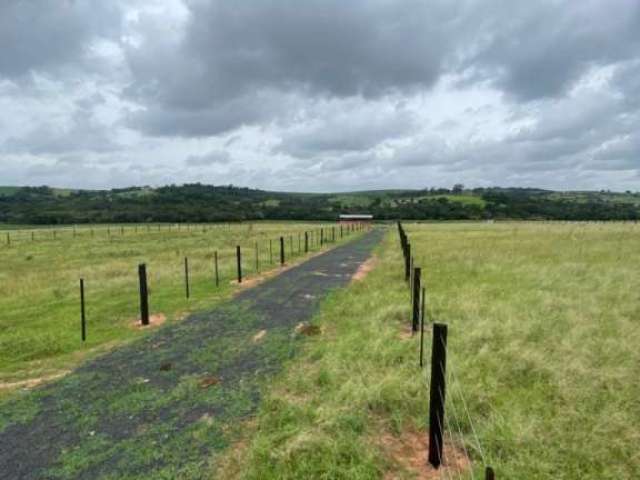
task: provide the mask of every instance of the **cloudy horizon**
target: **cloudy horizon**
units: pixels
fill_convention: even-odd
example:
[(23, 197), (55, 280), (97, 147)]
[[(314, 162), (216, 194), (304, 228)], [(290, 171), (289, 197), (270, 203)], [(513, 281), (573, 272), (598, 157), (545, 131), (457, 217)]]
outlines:
[(404, 1), (381, 0), (228, 2), (208, 0), (7, 0), (0, 5), (0, 165), (0, 185), (44, 185), (90, 189), (189, 183), (230, 184), (270, 190), (324, 192), (372, 189), (449, 187), (457, 182), (472, 187), (502, 186), (576, 190), (640, 190), (640, 3), (630, 0), (512, 2), (508, 0)]

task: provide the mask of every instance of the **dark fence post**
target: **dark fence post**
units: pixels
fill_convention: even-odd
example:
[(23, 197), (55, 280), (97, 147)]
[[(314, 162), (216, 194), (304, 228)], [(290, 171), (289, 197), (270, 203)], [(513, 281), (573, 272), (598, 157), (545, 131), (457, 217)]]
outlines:
[(305, 254), (308, 253), (309, 247), (309, 239), (308, 232), (305, 231), (304, 234), (305, 241), (304, 244), (304, 250)]
[(409, 282), (410, 276), (410, 267), (411, 247), (409, 243), (406, 244), (405, 255), (405, 280)]
[(241, 255), (241, 248), (238, 244), (236, 248), (237, 266), (237, 277), (238, 283), (242, 283), (242, 276)]
[(147, 283), (146, 264), (140, 264), (138, 269), (139, 271), (139, 281), (140, 301), (141, 321), (142, 325), (149, 325), (149, 315), (148, 292)]
[(495, 480), (495, 475), (494, 471), (491, 467), (487, 466), (485, 470), (485, 480)]
[(269, 254), (270, 264), (273, 264), (273, 256), (272, 241), (273, 240), (269, 239)]
[(344, 225), (340, 224), (340, 239), (344, 238), (343, 237), (343, 226)]
[(284, 239), (281, 235), (280, 240), (280, 261), (281, 265), (284, 265), (285, 261), (284, 241)]
[(301, 252), (301, 235), (298, 231), (297, 238), (298, 236), (298, 254), (302, 253)]
[(320, 245), (322, 246), (324, 243), (324, 230), (322, 227), (320, 230)]
[(421, 278), (421, 268), (419, 267), (414, 268), (413, 281), (413, 304), (412, 327), (412, 332), (414, 333), (418, 331), (419, 326), (420, 304)]
[(446, 345), (447, 343), (447, 325), (443, 324), (433, 323), (433, 329), (430, 394), (429, 423), (429, 442), (428, 461), (436, 470), (442, 464), (444, 456), (443, 432), (444, 428), (445, 400)]
[(185, 290), (187, 300), (190, 296), (189, 274), (189, 272), (188, 258), (186, 257), (185, 257), (184, 260), (185, 283)]
[(85, 303), (84, 280), (82, 277), (80, 280), (80, 291), (81, 313), (81, 339), (83, 342), (86, 341), (86, 326)]
[(332, 242), (335, 242), (335, 227), (332, 226)]
[(422, 291), (421, 305), (420, 328), (420, 357), (419, 364), (421, 368), (423, 365), (424, 337), (424, 331), (425, 309), (425, 304), (426, 290), (423, 286)]
[(216, 250), (214, 253), (214, 260), (215, 280), (215, 284), (217, 288), (219, 285), (219, 277), (218, 258), (218, 253)]

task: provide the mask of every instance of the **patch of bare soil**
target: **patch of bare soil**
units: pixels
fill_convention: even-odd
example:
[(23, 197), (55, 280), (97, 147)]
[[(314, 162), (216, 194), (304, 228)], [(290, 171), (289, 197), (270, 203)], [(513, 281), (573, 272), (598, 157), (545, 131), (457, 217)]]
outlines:
[[(403, 324), (401, 328), (400, 337), (400, 338), (405, 340), (413, 338), (414, 334), (412, 330), (412, 326), (407, 324)], [(419, 336), (419, 331), (418, 334)]]
[(377, 256), (373, 255), (367, 260), (361, 264), (356, 272), (352, 277), (352, 282), (359, 281), (365, 278), (368, 273), (374, 269), (378, 262)]
[[(444, 456), (444, 463), (437, 469), (433, 468), (427, 461), (428, 451), (428, 439), (426, 433), (412, 432), (405, 432), (399, 437), (387, 433), (382, 436), (381, 443), (383, 450), (387, 453), (394, 463), (404, 471), (414, 474), (417, 480), (428, 480), (456, 478), (468, 472), (471, 467), (471, 462), (462, 450), (445, 441)], [(403, 478), (398, 471), (389, 471), (384, 475), (384, 480), (396, 480)]]
[(267, 330), (262, 330), (253, 336), (253, 342), (256, 343), (263, 339), (266, 335), (267, 334)]
[(139, 329), (159, 326), (165, 323), (167, 319), (163, 313), (156, 314), (150, 315), (149, 320), (149, 325), (142, 325), (140, 317), (134, 320), (132, 326)]
[(296, 333), (308, 336), (318, 335), (318, 334), (322, 333), (321, 328), (316, 325), (312, 325), (305, 322), (300, 322), (295, 328)]
[(212, 376), (206, 376), (201, 379), (199, 383), (200, 388), (208, 388), (217, 384), (220, 383), (220, 379), (216, 377)]
[(19, 381), (11, 382), (0, 382), (0, 390), (5, 389), (15, 389), (22, 388), (27, 389), (32, 388), (46, 382), (50, 381), (55, 380), (64, 376), (71, 371), (65, 370), (65, 371), (56, 373), (54, 374), (31, 378)]

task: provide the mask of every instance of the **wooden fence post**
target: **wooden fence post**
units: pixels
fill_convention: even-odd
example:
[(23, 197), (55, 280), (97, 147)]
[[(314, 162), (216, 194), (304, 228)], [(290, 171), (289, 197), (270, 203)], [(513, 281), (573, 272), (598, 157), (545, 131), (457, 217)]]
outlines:
[(281, 235), (280, 240), (280, 261), (281, 265), (284, 265), (285, 261), (284, 241), (284, 239)]
[(189, 299), (190, 295), (189, 274), (189, 270), (188, 259), (186, 256), (184, 259), (184, 263), (185, 283), (185, 288), (186, 298)]
[(413, 281), (413, 302), (412, 329), (412, 333), (417, 332), (419, 327), (420, 303), (421, 279), (421, 268), (419, 267), (414, 268)]
[(444, 446), (443, 442), (445, 405), (445, 383), (446, 361), (447, 325), (434, 322), (433, 327), (430, 392), (428, 461), (435, 469), (439, 468), (443, 461), (444, 457)]
[(272, 241), (273, 240), (269, 239), (269, 254), (270, 264), (273, 264), (273, 256)]
[(305, 241), (304, 244), (304, 250), (305, 254), (307, 254), (309, 249), (309, 239), (308, 232), (305, 231), (304, 234)]
[(242, 283), (242, 276), (241, 255), (241, 248), (238, 244), (236, 248), (237, 266), (237, 277), (238, 283)]
[(82, 277), (80, 280), (80, 291), (81, 313), (81, 339), (83, 342), (86, 341), (86, 326), (85, 303), (84, 280)]
[(141, 325), (149, 325), (149, 316), (148, 293), (147, 283), (146, 264), (139, 264), (138, 270), (139, 274), (140, 307), (141, 315)]
[(494, 471), (491, 467), (487, 466), (485, 469), (485, 480), (495, 480), (495, 475)]

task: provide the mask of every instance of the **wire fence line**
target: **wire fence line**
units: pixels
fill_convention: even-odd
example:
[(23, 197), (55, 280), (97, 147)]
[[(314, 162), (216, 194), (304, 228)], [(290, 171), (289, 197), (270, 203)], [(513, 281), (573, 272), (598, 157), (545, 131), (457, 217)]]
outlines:
[[(132, 258), (130, 268), (122, 267), (127, 262), (118, 260), (115, 268), (102, 265), (90, 266), (83, 272), (75, 267), (58, 275), (52, 283), (47, 283), (46, 275), (38, 275), (37, 283), (18, 281), (11, 286), (1, 285), (3, 333), (0, 337), (0, 356), (14, 363), (16, 359), (28, 360), (41, 357), (51, 349), (60, 348), (66, 351), (86, 340), (91, 344), (105, 340), (98, 334), (109, 331), (108, 337), (117, 338), (119, 334), (114, 330), (125, 328), (123, 322), (141, 320), (138, 261), (145, 262), (150, 314), (172, 315), (204, 306), (205, 302), (243, 281), (292, 263), (336, 245), (365, 230), (364, 224), (306, 224), (287, 230), (280, 230), (281, 226), (258, 232), (253, 225), (232, 226), (240, 231), (230, 239), (225, 239), (190, 256), (188, 248), (181, 247), (160, 259), (144, 258)], [(65, 242), (55, 251), (64, 256), (65, 248), (90, 248), (85, 244)], [(39, 330), (46, 323), (50, 329), (46, 333)], [(23, 253), (29, 249), (21, 251), (16, 258), (24, 260)], [(139, 235), (142, 241), (155, 239)], [(109, 252), (115, 255), (120, 250), (116, 248)], [(82, 325), (79, 321), (82, 313)]]
[[(430, 394), (429, 408), (428, 457), (425, 461), (425, 469), (428, 461), (436, 470), (442, 467), (441, 475), (446, 478), (468, 478), (475, 480), (478, 469), (484, 467), (484, 479), (493, 480), (495, 475), (483, 448), (458, 376), (453, 362), (447, 359), (447, 325), (432, 321), (433, 329), (432, 353), (429, 367), (432, 374), (424, 377), (426, 389)], [(409, 285), (411, 301), (411, 325), (413, 334), (420, 332), (419, 359), (420, 368), (425, 365), (423, 357), (424, 327), (425, 317), (429, 322), (429, 317), (426, 313), (426, 288), (422, 286), (421, 268), (415, 264), (409, 239), (401, 223), (397, 222), (397, 226), (403, 255), (404, 277)], [(477, 465), (475, 459), (478, 455), (482, 465)], [(468, 430), (463, 426), (468, 423)], [(444, 394), (448, 388), (449, 395)]]

